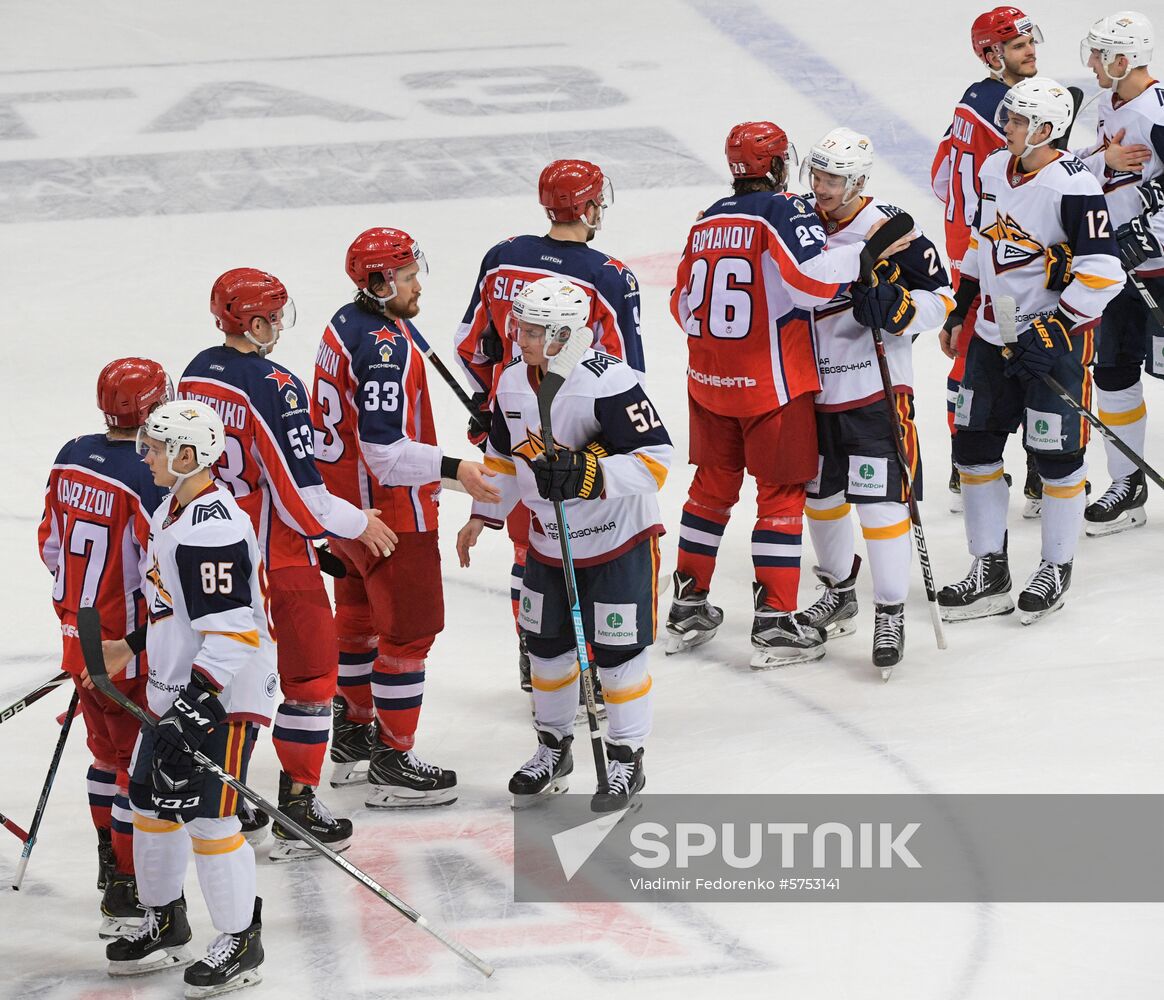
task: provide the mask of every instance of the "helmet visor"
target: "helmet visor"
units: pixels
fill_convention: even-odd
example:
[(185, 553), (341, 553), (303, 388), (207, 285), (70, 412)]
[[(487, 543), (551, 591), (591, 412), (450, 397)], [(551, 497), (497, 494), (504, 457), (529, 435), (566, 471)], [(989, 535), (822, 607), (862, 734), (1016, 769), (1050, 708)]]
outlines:
[(519, 334), (527, 340), (544, 340), (546, 335), (546, 326), (520, 320), (512, 309), (506, 317), (506, 336), (513, 345), (518, 343)]

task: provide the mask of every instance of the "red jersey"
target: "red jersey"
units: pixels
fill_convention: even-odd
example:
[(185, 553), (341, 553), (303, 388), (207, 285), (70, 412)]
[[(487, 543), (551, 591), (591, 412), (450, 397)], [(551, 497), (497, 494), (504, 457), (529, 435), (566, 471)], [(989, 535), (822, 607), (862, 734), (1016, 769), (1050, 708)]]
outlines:
[(441, 450), (437, 447), (423, 355), (412, 339), (413, 325), (405, 320), (391, 320), (350, 303), (338, 311), (325, 331), (316, 357), (313, 416), (317, 432), (316, 458), (327, 486), (337, 495), (361, 506), (379, 508), (383, 521), (396, 532), (431, 531), (437, 528), (437, 496), (440, 486)]
[(858, 278), (861, 242), (826, 252), (826, 234), (818, 216), (800, 196), (769, 192), (756, 192), (720, 199), (708, 209), (690, 231), (671, 299), (672, 314), (689, 336), (688, 390), (692, 398), (712, 412), (730, 416), (747, 416), (776, 410), (801, 394), (819, 392), (820, 386), (808, 311), (833, 299), (843, 284)]
[[(76, 627), (76, 615), (81, 607), (96, 607), (101, 615), (105, 639), (123, 638), (147, 620), (143, 592), (145, 554), (148, 546), (150, 517), (168, 493), (155, 485), (132, 440), (110, 441), (103, 433), (78, 437), (61, 448), (48, 477), (42, 520), (38, 531), (41, 560), (54, 575), (53, 604), (61, 624), (63, 640), (62, 669), (79, 676), (84, 665)], [(125, 675), (129, 679), (144, 673), (144, 656), (132, 660)]]
[(981, 191), (977, 173), (988, 155), (1005, 145), (1005, 139), (994, 122), (995, 112), (1009, 88), (998, 79), (988, 78), (969, 87), (954, 111), (953, 121), (937, 150), (931, 169), (932, 186), (935, 193), (946, 205), (945, 222), (946, 249), (954, 275), (956, 286), (961, 263), (969, 244), (974, 215)]

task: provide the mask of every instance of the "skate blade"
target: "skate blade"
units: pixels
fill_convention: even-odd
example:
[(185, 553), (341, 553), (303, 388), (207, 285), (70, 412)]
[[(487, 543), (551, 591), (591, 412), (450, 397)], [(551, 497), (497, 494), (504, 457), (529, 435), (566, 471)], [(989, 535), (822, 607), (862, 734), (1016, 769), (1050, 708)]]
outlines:
[(1085, 521), (1085, 534), (1090, 537), (1101, 537), (1114, 534), (1144, 526), (1147, 520), (1146, 512), (1142, 507), (1125, 512), (1115, 519), (1107, 522), (1095, 522)]
[[(283, 863), (314, 858), (324, 857), (319, 852), (309, 846), (305, 842), (297, 840), (285, 841), (274, 837), (274, 842), (268, 856), (268, 860), (273, 863)], [(350, 840), (325, 844), (328, 848), (338, 854), (347, 850), (351, 844)]]
[(892, 666), (878, 668), (883, 682), (888, 682), (892, 676), (894, 667)]
[(1022, 516), (1025, 519), (1041, 519), (1042, 499), (1027, 498), (1023, 509)]
[(825, 625), (826, 640), (830, 640), (839, 638), (854, 634), (856, 631), (856, 625), (854, 620), (851, 618), (842, 621), (830, 623), (827, 627)]
[(449, 788), (430, 791), (420, 791), (394, 786), (385, 786), (369, 785), (370, 791), (365, 801), (365, 807), (373, 809), (387, 809), (420, 808), (448, 805), (456, 801), (458, 794), (457, 786)]
[(825, 647), (821, 645), (810, 649), (798, 650), (791, 650), (786, 653), (777, 653), (773, 651), (766, 651), (754, 650), (750, 662), (751, 669), (757, 671), (777, 668), (816, 661), (823, 658), (826, 652)]
[(668, 627), (664, 649), (665, 655), (672, 655), (690, 650), (711, 640), (719, 629), (706, 630), (692, 629), (681, 633), (672, 631)]
[(131, 961), (125, 962), (109, 961), (108, 974), (113, 977), (129, 977), (147, 975), (168, 969), (182, 968), (191, 964), (195, 961), (193, 954), (187, 946), (183, 945), (175, 949), (160, 954), (155, 953), (140, 961)]
[(138, 929), (142, 917), (139, 915), (134, 917), (117, 917), (103, 916), (101, 925), (98, 931), (99, 939), (115, 939), (128, 936)]
[(1061, 597), (1056, 603), (1044, 611), (1028, 612), (1021, 613), (1020, 621), (1022, 625), (1028, 626), (1063, 608), (1065, 600)]
[(366, 783), (368, 779), (368, 773), (369, 761), (363, 759), (362, 761), (335, 763), (329, 783), (334, 788)]
[(564, 775), (559, 778), (551, 781), (546, 788), (539, 792), (531, 795), (513, 795), (511, 807), (514, 811), (520, 811), (541, 804), (549, 798), (567, 792), (569, 787), (568, 775)]
[(940, 606), (939, 611), (942, 621), (949, 622), (967, 621), (992, 616), (1009, 615), (1016, 609), (1013, 600), (1006, 594), (990, 596), (976, 602), (972, 605), (964, 607), (954, 607)]
[(218, 986), (198, 986), (186, 984), (184, 995), (188, 1000), (218, 996), (262, 983), (262, 976), (258, 968), (241, 973), (234, 979), (228, 983)]

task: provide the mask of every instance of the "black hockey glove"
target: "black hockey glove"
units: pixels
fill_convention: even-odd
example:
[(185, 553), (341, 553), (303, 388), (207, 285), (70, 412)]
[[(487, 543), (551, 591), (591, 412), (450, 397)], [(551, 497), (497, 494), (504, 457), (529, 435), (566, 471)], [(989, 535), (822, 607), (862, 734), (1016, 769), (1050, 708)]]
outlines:
[(478, 349), (485, 360), (495, 364), (500, 363), (506, 360), (506, 345), (491, 322), (482, 332), (478, 341)]
[(916, 305), (909, 290), (900, 283), (901, 271), (900, 266), (890, 260), (881, 260), (874, 265), (868, 283), (854, 283), (850, 288), (850, 293), (854, 318), (863, 326), (895, 335), (901, 335), (916, 316)]
[(491, 428), (492, 414), (488, 392), (476, 392), (471, 397), (470, 401), (473, 408), (473, 415), (468, 422), (467, 436), (471, 444), (483, 450)]
[(1061, 292), (1069, 285), (1074, 278), (1072, 271), (1073, 251), (1066, 242), (1049, 245), (1045, 250), (1045, 286), (1048, 290)]
[(1069, 334), (1071, 322), (1060, 310), (1035, 319), (1030, 326), (1018, 335), (1016, 344), (1010, 348), (1011, 355), (1005, 366), (1005, 373), (1027, 381), (1037, 380), (1050, 373), (1058, 359), (1072, 350)]
[(200, 747), (213, 729), (225, 721), (226, 713), (211, 683), (196, 671), (155, 727), (151, 778), (159, 811), (182, 812), (196, 807), (201, 779), (195, 776), (195, 764), (192, 756)]
[(1149, 227), (1146, 215), (1139, 215), (1117, 229), (1116, 239), (1125, 270), (1130, 271), (1146, 261), (1161, 256), (1164, 252), (1159, 241)]
[(558, 450), (553, 460), (548, 460), (543, 452), (532, 465), (539, 496), (554, 503), (577, 498), (586, 500), (600, 497), (604, 487), (604, 478), (599, 459), (606, 451), (593, 442), (582, 451)]
[(1137, 190), (1146, 214), (1153, 214), (1164, 208), (1164, 177), (1158, 177), (1140, 186)]
[(331, 551), (328, 544), (324, 542), (316, 547), (316, 554), (321, 572), (337, 579), (341, 579), (347, 577), (347, 569), (342, 560)]

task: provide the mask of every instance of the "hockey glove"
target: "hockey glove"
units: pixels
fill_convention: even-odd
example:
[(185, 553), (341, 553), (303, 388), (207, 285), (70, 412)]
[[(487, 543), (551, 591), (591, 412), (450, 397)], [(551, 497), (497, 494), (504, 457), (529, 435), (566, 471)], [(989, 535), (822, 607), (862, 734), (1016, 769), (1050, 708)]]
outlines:
[(1146, 261), (1159, 257), (1164, 253), (1160, 242), (1148, 226), (1148, 221), (1146, 215), (1140, 215), (1119, 227), (1116, 233), (1116, 239), (1125, 270), (1131, 271)]
[(1137, 190), (1146, 214), (1153, 214), (1164, 208), (1164, 177), (1158, 177), (1140, 186)]
[(469, 442), (483, 451), (491, 428), (492, 413), (488, 392), (476, 392), (471, 397), (470, 402), (473, 408), (473, 415), (469, 420), (467, 434)]
[(1045, 286), (1047, 290), (1061, 292), (1069, 285), (1074, 278), (1072, 271), (1073, 251), (1066, 242), (1049, 245), (1045, 250)]
[(916, 306), (908, 289), (898, 283), (901, 273), (900, 266), (889, 260), (881, 260), (873, 267), (868, 284), (854, 283), (850, 289), (854, 319), (863, 326), (895, 335), (901, 335), (916, 315)]
[(478, 342), (478, 350), (486, 361), (496, 364), (506, 360), (506, 351), (504, 342), (491, 322), (481, 333)]
[(330, 549), (326, 542), (316, 547), (316, 554), (321, 572), (337, 579), (341, 579), (347, 577), (347, 569), (343, 562)]
[(226, 713), (212, 684), (198, 672), (194, 672), (188, 685), (183, 688), (156, 726), (154, 752), (152, 766), (152, 782), (158, 795), (181, 795), (189, 785), (194, 771), (193, 753), (198, 750), (213, 729), (225, 721)]
[(560, 502), (572, 499), (594, 499), (600, 497), (604, 487), (604, 478), (599, 459), (606, 451), (594, 442), (581, 451), (558, 450), (552, 462), (543, 454), (538, 456), (532, 466), (539, 495), (550, 502)]
[(1057, 310), (1051, 314), (1036, 318), (1029, 327), (1019, 334), (1005, 366), (1005, 373), (1027, 381), (1040, 379), (1051, 372), (1057, 360), (1072, 350), (1069, 334), (1071, 322), (1061, 311)]

